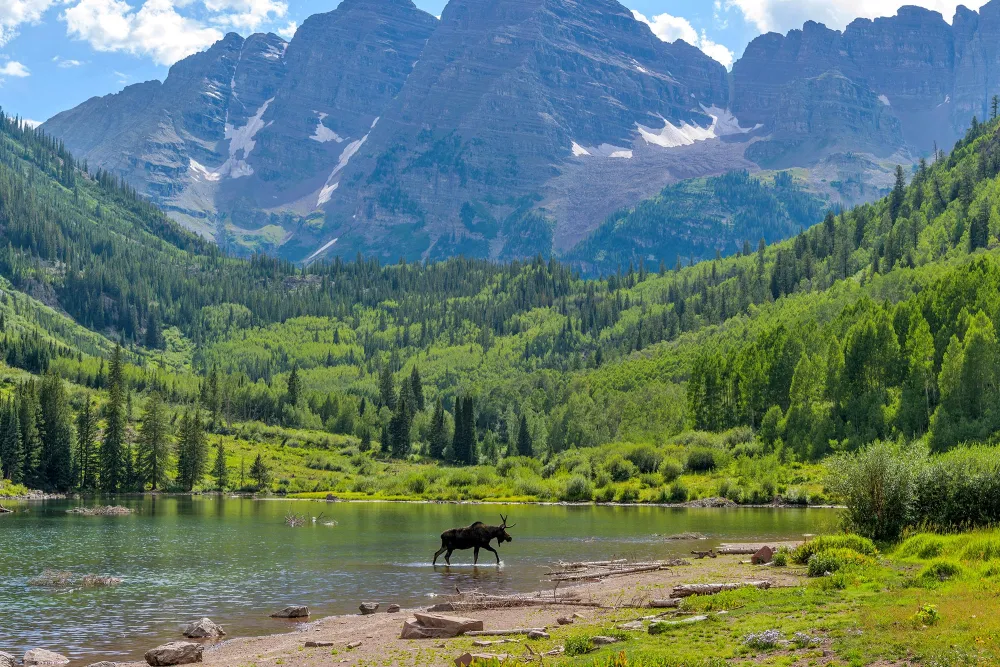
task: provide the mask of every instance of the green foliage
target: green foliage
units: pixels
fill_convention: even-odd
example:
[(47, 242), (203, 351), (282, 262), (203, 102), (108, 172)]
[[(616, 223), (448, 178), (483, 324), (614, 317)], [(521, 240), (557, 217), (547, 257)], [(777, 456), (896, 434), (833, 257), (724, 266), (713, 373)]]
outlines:
[(874, 564), (872, 557), (859, 552), (851, 548), (827, 548), (812, 554), (808, 559), (808, 576), (817, 577), (838, 572), (845, 570), (863, 568)]
[(923, 626), (931, 626), (935, 625), (941, 620), (941, 616), (936, 606), (931, 604), (923, 604), (913, 616), (913, 622), (918, 625)]
[(811, 556), (834, 549), (841, 550), (849, 550), (859, 554), (873, 558), (878, 555), (878, 551), (874, 543), (868, 538), (853, 534), (845, 534), (841, 535), (828, 535), (820, 536), (804, 543), (795, 549), (791, 555), (792, 561), (799, 564), (804, 564), (810, 561)]
[(716, 452), (710, 449), (704, 448), (691, 450), (688, 454), (686, 466), (689, 471), (696, 472), (707, 472), (716, 469)]

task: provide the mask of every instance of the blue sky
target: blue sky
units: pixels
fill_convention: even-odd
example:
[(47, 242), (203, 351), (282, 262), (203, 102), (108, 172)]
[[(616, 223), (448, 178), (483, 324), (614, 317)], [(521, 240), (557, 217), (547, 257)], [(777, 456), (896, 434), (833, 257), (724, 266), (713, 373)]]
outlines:
[[(339, 5), (339, 0), (0, 0), (0, 106), (7, 112), (40, 122), (93, 96), (114, 92), (129, 84), (166, 76), (169, 65), (186, 55), (203, 49), (231, 30), (245, 35), (268, 30), (289, 38), (298, 24), (311, 14), (329, 11)], [(840, 29), (857, 16), (871, 17), (893, 15), (901, 4), (918, 4), (940, 11), (949, 22), (957, 4), (952, 0), (697, 0), (624, 0), (624, 4), (638, 14), (665, 42), (684, 38), (727, 66), (740, 55), (752, 37), (767, 31), (785, 32), (810, 18)], [(439, 16), (447, 0), (416, 0), (418, 7)], [(974, 8), (983, 3), (979, 0), (964, 3)]]

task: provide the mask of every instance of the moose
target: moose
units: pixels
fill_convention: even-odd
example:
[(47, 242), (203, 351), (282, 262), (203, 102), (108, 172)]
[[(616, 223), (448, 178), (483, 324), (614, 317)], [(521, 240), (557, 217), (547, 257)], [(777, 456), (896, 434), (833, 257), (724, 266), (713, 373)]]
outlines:
[(467, 527), (448, 530), (441, 534), (442, 546), (434, 555), (433, 563), (436, 567), (436, 560), (444, 552), (446, 562), (450, 567), (450, 557), (454, 550), (474, 549), (474, 565), (478, 563), (480, 549), (486, 549), (495, 555), (499, 567), (500, 561), (498, 552), (490, 546), (491, 540), (496, 539), (499, 545), (505, 542), (511, 542), (512, 538), (506, 530), (517, 524), (507, 525), (507, 517), (501, 514), (502, 524), (498, 526), (490, 526), (478, 521)]

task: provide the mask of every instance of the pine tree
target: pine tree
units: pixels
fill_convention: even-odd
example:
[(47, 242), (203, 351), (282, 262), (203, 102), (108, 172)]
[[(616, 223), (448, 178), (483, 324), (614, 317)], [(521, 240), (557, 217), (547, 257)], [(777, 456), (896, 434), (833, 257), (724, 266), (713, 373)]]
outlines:
[(294, 365), (289, 375), (287, 382), (287, 400), (290, 405), (297, 406), (301, 398), (301, 380), (299, 376), (298, 366)]
[(431, 423), (431, 428), (429, 436), (429, 454), (432, 458), (440, 460), (444, 458), (445, 450), (447, 446), (447, 436), (445, 416), (445, 411), (441, 397), (437, 397)]
[(224, 445), (224, 441), (220, 439), (217, 446), (215, 460), (212, 471), (212, 475), (215, 480), (216, 489), (224, 492), (229, 485), (228, 474), (228, 469), (226, 461), (226, 454)]
[(219, 375), (217, 367), (213, 366), (205, 382), (202, 401), (210, 414), (210, 419), (213, 424), (218, 423), (221, 406), (221, 400), (219, 380)]
[(20, 437), (20, 446), (22, 466), (21, 478), (24, 484), (37, 488), (44, 485), (41, 456), (41, 441), (39, 429), (39, 410), (37, 388), (35, 382), (30, 380), (21, 384), (18, 389), (16, 402), (18, 414)]
[(144, 410), (142, 425), (139, 432), (138, 444), (139, 478), (139, 488), (148, 483), (153, 491), (160, 488), (168, 481), (167, 472), (170, 448), (168, 426), (164, 404), (159, 394), (155, 392), (148, 397)]
[(207, 463), (207, 446), (203, 424), (201, 418), (200, 409), (196, 406), (193, 411), (185, 413), (181, 420), (180, 435), (178, 446), (177, 480), (184, 490), (191, 491), (203, 478)]
[(16, 483), (23, 483), (23, 451), (21, 441), (18, 415), (12, 399), (8, 399), (3, 403), (0, 415), (0, 461), (3, 465), (0, 469), (0, 475)]
[(73, 485), (72, 450), (73, 429), (69, 405), (61, 378), (51, 372), (46, 374), (42, 381), (39, 402), (40, 411), (41, 467), (45, 487), (59, 491), (68, 491)]
[(109, 367), (108, 380), (108, 401), (105, 407), (105, 415), (106, 425), (100, 453), (100, 487), (102, 491), (113, 493), (123, 490), (126, 483), (126, 456), (129, 454), (126, 441), (126, 413), (122, 350), (121, 345), (116, 345)]
[(889, 212), (891, 221), (895, 222), (902, 206), (906, 190), (905, 174), (901, 165), (897, 165), (895, 175), (895, 183), (889, 199)]
[(972, 215), (972, 219), (969, 229), (969, 251), (972, 252), (979, 248), (984, 248), (988, 246), (989, 242), (989, 230), (988, 225), (989, 209), (983, 206), (980, 211)]
[(533, 444), (526, 414), (522, 413), (519, 424), (517, 439), (517, 451), (518, 455), (523, 456), (530, 457), (534, 455)]
[(77, 484), (82, 491), (92, 491), (97, 489), (97, 475), (100, 464), (97, 448), (95, 442), (97, 431), (97, 424), (91, 401), (89, 397), (85, 400), (83, 408), (78, 413), (76, 422), (77, 432), (76, 463), (75, 465)]
[(396, 396), (393, 377), (390, 365), (387, 363), (382, 365), (380, 370), (379, 385), (379, 393), (381, 406), (394, 410), (396, 406)]
[(387, 440), (391, 456), (398, 459), (404, 458), (409, 454), (411, 445), (410, 435), (412, 414), (409, 405), (410, 398), (405, 388), (401, 388), (396, 409), (387, 427), (388, 434)]
[(465, 400), (462, 396), (456, 398), (454, 418), (454, 429), (451, 456), (457, 462), (465, 462), (468, 458), (468, 444), (465, 438), (465, 426), (464, 428), (465, 410), (464, 408)]
[(250, 478), (255, 482), (256, 489), (259, 491), (264, 489), (270, 484), (270, 472), (263, 460), (262, 456), (259, 452), (250, 468), (249, 473)]
[(422, 412), (425, 408), (425, 397), (419, 370), (415, 364), (411, 372), (410, 381), (411, 395), (414, 400), (414, 404), (412, 407), (415, 412)]
[(149, 349), (160, 349), (164, 347), (162, 330), (155, 309), (151, 309), (147, 319), (147, 324), (145, 338), (145, 346)]

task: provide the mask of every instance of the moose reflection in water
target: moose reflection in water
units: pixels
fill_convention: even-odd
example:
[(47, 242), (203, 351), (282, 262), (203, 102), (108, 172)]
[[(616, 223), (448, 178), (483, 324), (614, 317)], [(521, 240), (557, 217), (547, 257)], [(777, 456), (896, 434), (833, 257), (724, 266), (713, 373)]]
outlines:
[(474, 549), (474, 565), (478, 563), (480, 549), (485, 549), (495, 554), (498, 567), (500, 563), (498, 552), (490, 546), (491, 540), (496, 539), (499, 544), (512, 541), (512, 537), (508, 533), (506, 529), (516, 524), (507, 525), (507, 517), (501, 514), (502, 524), (498, 526), (490, 526), (478, 521), (467, 527), (448, 530), (441, 534), (442, 546), (434, 555), (433, 563), (436, 567), (436, 560), (444, 552), (446, 562), (450, 567), (450, 558), (454, 550)]

